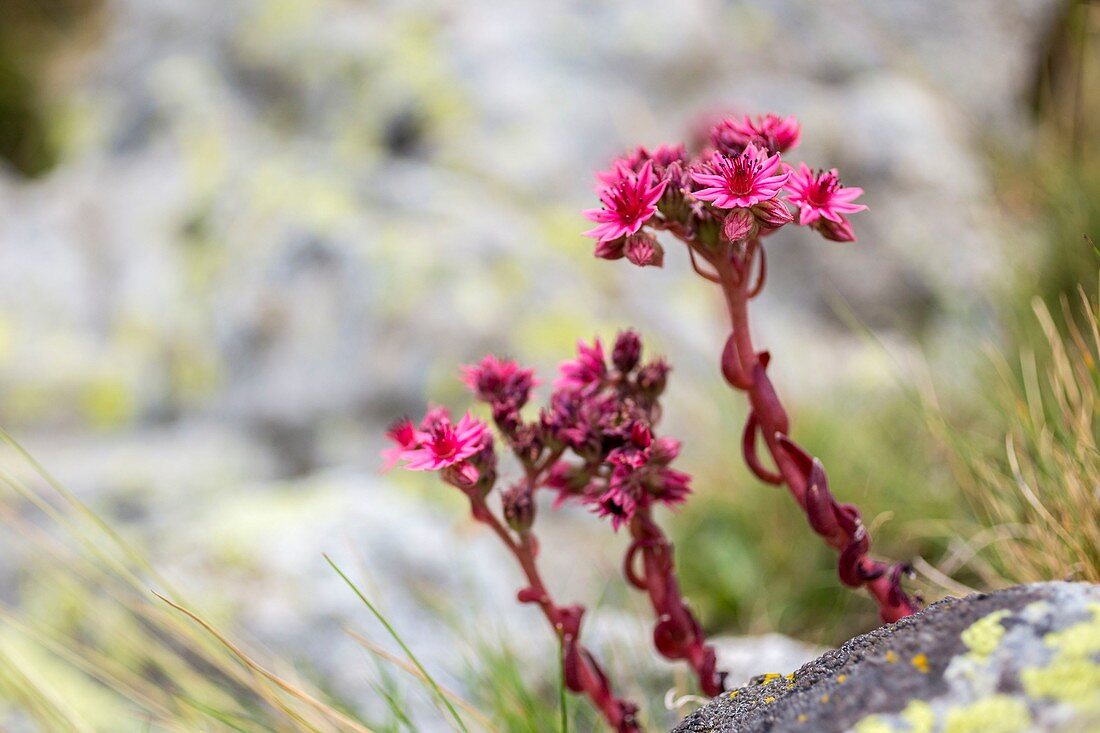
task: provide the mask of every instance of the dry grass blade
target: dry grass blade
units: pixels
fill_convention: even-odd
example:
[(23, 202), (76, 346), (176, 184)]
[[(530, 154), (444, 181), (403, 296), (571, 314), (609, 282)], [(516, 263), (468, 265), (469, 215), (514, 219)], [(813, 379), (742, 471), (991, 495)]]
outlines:
[(156, 592), (151, 591), (162, 601), (188, 617), (204, 629), (251, 670), (270, 682), (287, 694), (349, 730), (359, 733), (376, 733), (339, 711), (324, 703), (298, 687), (288, 682), (259, 664), (209, 623), (193, 612)]
[[(350, 629), (344, 629), (346, 633), (369, 652), (398, 667), (419, 681), (426, 684), (428, 681), (424, 674), (412, 663), (386, 650), (382, 647)], [(439, 689), (442, 694), (452, 701), (481, 725), (486, 730), (494, 733), (498, 730), (488, 718), (471, 704), (455, 692), (440, 684)]]
[[(1002, 381), (1001, 402), (1003, 449), (999, 456), (981, 451), (963, 436), (951, 435), (942, 421), (930, 421), (935, 430), (943, 430), (956, 455), (952, 465), (980, 520), (989, 527), (1013, 529), (978, 554), (992, 562), (1005, 582), (1029, 582), (1061, 578), (1100, 582), (1100, 361), (1099, 298), (1089, 298), (1081, 288), (1076, 299), (1061, 299), (1065, 333), (1061, 332), (1043, 301), (1032, 303), (1041, 336), (1021, 354), (1018, 373), (1013, 371), (1006, 359), (994, 358), (993, 364)], [(941, 570), (950, 575), (953, 569), (941, 565)]]

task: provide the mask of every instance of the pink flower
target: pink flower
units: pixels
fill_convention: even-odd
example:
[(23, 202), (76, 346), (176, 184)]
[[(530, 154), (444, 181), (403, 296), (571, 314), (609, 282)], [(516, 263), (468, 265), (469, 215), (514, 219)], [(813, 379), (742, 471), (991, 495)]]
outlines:
[(670, 463), (679, 455), (681, 447), (680, 441), (669, 437), (662, 437), (656, 439), (650, 449), (650, 460), (654, 463), (658, 465), (666, 466)]
[(669, 468), (663, 467), (657, 473), (652, 483), (652, 490), (656, 499), (671, 508), (684, 503), (691, 492), (690, 483), (691, 478), (689, 474)]
[(637, 232), (657, 211), (657, 204), (668, 183), (663, 180), (653, 184), (653, 162), (648, 159), (637, 173), (630, 171), (625, 164), (618, 164), (619, 180), (610, 182), (600, 191), (599, 196), (604, 208), (588, 210), (582, 213), (590, 220), (597, 223), (596, 227), (586, 232), (586, 236), (594, 237), (601, 243), (631, 235)]
[(514, 408), (521, 408), (527, 402), (531, 390), (537, 383), (533, 370), (521, 368), (516, 361), (500, 359), (489, 353), (478, 364), (462, 366), (463, 383), (481, 400), (492, 403), (505, 403)]
[(437, 425), (443, 423), (448, 423), (452, 420), (449, 410), (445, 407), (436, 405), (429, 407), (424, 417), (419, 424), (419, 431), (424, 432), (430, 431)]
[(612, 484), (605, 492), (590, 499), (594, 511), (601, 518), (610, 517), (613, 529), (616, 533), (622, 525), (627, 524), (633, 519), (639, 504), (630, 491), (624, 486)]
[(436, 471), (458, 464), (473, 456), (485, 448), (489, 434), (485, 424), (466, 413), (455, 426), (449, 419), (438, 420), (429, 430), (417, 434), (418, 445), (402, 452), (400, 457), (407, 462), (405, 468), (417, 471), (425, 470)]
[(591, 347), (578, 340), (578, 357), (574, 360), (565, 361), (559, 367), (561, 376), (553, 383), (556, 389), (583, 389), (601, 382), (606, 374), (607, 368), (601, 342), (597, 337)]
[(410, 419), (402, 418), (392, 424), (385, 434), (395, 445), (383, 450), (382, 455), (384, 462), (383, 470), (389, 470), (398, 463), (404, 452), (415, 448), (418, 444), (417, 433)]
[(799, 224), (805, 226), (812, 224), (822, 218), (836, 224), (847, 224), (844, 215), (861, 211), (867, 209), (865, 205), (853, 203), (854, 199), (863, 194), (863, 189), (856, 187), (846, 188), (840, 182), (836, 169), (814, 172), (802, 163), (797, 171), (792, 170), (788, 188), (790, 202), (799, 207)]
[(597, 172), (596, 177), (602, 184), (597, 190), (615, 185), (631, 172), (639, 172), (645, 162), (652, 161), (654, 165), (654, 172), (660, 177), (665, 168), (673, 164), (685, 161), (688, 157), (687, 150), (683, 144), (670, 145), (666, 144), (660, 144), (652, 152), (641, 146), (625, 156), (614, 161), (609, 170)]
[(693, 193), (697, 199), (710, 202), (718, 208), (750, 207), (775, 197), (791, 175), (786, 172), (774, 175), (780, 166), (779, 153), (768, 156), (766, 151), (759, 150), (750, 143), (740, 155), (731, 158), (716, 152), (702, 172), (692, 172), (692, 177), (696, 183), (707, 187)]
[(755, 118), (746, 115), (743, 119), (725, 119), (715, 127), (711, 135), (714, 146), (720, 149), (738, 149), (753, 144), (771, 151), (782, 153), (796, 147), (800, 140), (801, 132), (800, 123), (792, 116), (781, 118), (777, 115), (769, 113)]

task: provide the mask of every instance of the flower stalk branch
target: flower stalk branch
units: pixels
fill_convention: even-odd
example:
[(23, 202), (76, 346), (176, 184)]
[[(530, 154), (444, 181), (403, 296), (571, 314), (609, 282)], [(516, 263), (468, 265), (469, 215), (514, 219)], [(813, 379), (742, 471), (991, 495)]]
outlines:
[[(609, 171), (599, 173), (601, 209), (584, 212), (598, 226), (586, 233), (597, 240), (595, 256), (606, 259), (625, 257), (638, 266), (662, 266), (663, 249), (654, 232), (667, 232), (686, 245), (693, 270), (702, 278), (721, 287), (731, 328), (721, 358), (721, 372), (731, 387), (746, 394), (750, 408), (741, 442), (744, 459), (754, 475), (766, 484), (785, 485), (806, 516), (813, 531), (838, 552), (838, 577), (845, 586), (866, 588), (877, 603), (883, 621), (895, 621), (914, 612), (918, 605), (906, 595), (899, 582), (908, 569), (902, 565), (891, 566), (869, 556), (870, 537), (855, 506), (839, 503), (830, 491), (823, 466), (789, 437), (789, 418), (768, 375), (769, 353), (756, 351), (749, 322), (749, 302), (762, 292), (768, 275), (764, 239), (789, 223), (813, 229), (832, 242), (852, 242), (855, 237), (847, 216), (867, 208), (855, 202), (863, 189), (843, 186), (836, 170), (814, 171), (803, 163), (795, 169), (780, 159), (800, 141), (801, 127), (794, 118), (766, 117), (721, 120), (711, 131), (709, 144), (692, 156), (683, 145), (664, 145), (650, 151), (642, 147), (615, 162)], [(762, 441), (773, 466), (766, 465), (757, 448)]]

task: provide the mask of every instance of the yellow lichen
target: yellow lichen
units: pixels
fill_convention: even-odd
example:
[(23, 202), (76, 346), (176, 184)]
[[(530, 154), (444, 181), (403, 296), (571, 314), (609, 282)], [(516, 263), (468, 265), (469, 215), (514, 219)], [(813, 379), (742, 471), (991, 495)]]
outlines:
[(877, 715), (872, 715), (862, 720), (852, 729), (854, 733), (897, 733), (898, 729), (893, 726), (887, 719)]
[(795, 675), (794, 673), (790, 673), (784, 676), (788, 681), (792, 681), (795, 679)]
[(808, 716), (804, 713), (800, 713), (797, 717), (797, 722), (801, 723), (805, 723), (808, 719)]
[(1021, 680), (1027, 693), (1034, 697), (1051, 698), (1091, 710), (1095, 708), (1100, 712), (1100, 664), (1092, 659), (1100, 650), (1100, 604), (1094, 604), (1089, 607), (1093, 615), (1091, 619), (1044, 636), (1044, 644), (1054, 650), (1054, 657), (1046, 667), (1021, 670)]
[(841, 674), (836, 677), (838, 684), (843, 684), (845, 683), (847, 679), (847, 675), (843, 674)]
[(943, 733), (1020, 733), (1029, 729), (1031, 725), (1031, 715), (1023, 699), (1003, 695), (995, 695), (976, 702), (968, 706), (952, 710), (948, 713)]
[(900, 715), (901, 720), (908, 727), (896, 728), (892, 719), (882, 715), (871, 715), (863, 719), (852, 729), (854, 733), (893, 733), (903, 730), (907, 733), (933, 733), (935, 722), (935, 715), (930, 705), (926, 701), (916, 700), (909, 703)]
[(764, 702), (767, 704), (771, 704), (771, 703), (775, 702), (776, 698), (773, 696), (768, 696), (764, 698)]
[(732, 699), (737, 697), (740, 691), (741, 690), (732, 690), (734, 691), (730, 692), (729, 697)]
[(761, 680), (760, 684), (767, 684), (782, 677), (782, 675), (778, 673), (766, 673)]
[(830, 698), (831, 697), (827, 694), (823, 694), (820, 698), (820, 702), (824, 703), (828, 703)]
[(911, 663), (917, 670), (923, 674), (927, 674), (930, 669), (927, 655), (923, 653), (920, 653), (914, 656)]
[(892, 650), (888, 650), (886, 653), (885, 658), (888, 663), (893, 664), (897, 662), (899, 658), (897, 654)]
[(1010, 615), (1010, 611), (1002, 609), (989, 614), (974, 623), (962, 632), (961, 639), (973, 655), (980, 660), (989, 656), (997, 647), (1006, 632), (1005, 628), (1000, 623), (1002, 619)]
[(923, 700), (912, 700), (900, 714), (901, 718), (909, 725), (909, 733), (933, 733), (936, 721), (936, 716), (931, 706)]

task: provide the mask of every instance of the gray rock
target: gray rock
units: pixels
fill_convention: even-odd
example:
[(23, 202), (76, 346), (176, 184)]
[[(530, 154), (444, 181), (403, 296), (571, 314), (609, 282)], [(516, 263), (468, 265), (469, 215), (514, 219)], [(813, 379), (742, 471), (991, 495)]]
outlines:
[(1100, 586), (1058, 582), (1015, 587), (997, 592), (941, 601), (919, 614), (855, 638), (790, 674), (762, 674), (747, 686), (722, 695), (688, 717), (674, 730), (678, 733), (774, 733), (800, 731), (821, 733), (1021, 733), (1029, 731), (1095, 731), (1100, 724)]

